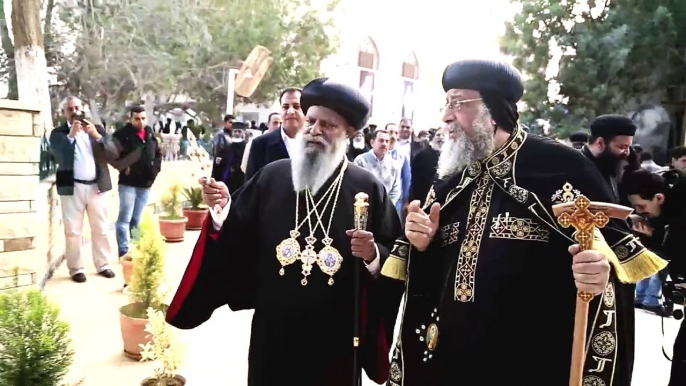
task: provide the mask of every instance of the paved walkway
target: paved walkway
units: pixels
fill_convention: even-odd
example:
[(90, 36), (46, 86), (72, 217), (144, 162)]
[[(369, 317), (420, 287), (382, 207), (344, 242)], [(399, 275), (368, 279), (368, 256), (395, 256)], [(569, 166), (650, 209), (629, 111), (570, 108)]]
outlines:
[[(120, 329), (118, 307), (128, 303), (127, 296), (122, 293), (123, 280), (120, 266), (114, 261), (113, 267), (118, 276), (114, 279), (106, 279), (96, 275), (93, 269), (88, 245), (84, 253), (87, 270), (88, 281), (83, 284), (75, 284), (69, 278), (64, 264), (46, 286), (46, 294), (61, 306), (63, 319), (70, 323), (76, 353), (75, 362), (67, 378), (67, 385), (74, 386), (81, 380), (80, 386), (137, 386), (144, 377), (152, 375), (153, 364), (136, 362), (124, 357)], [(189, 386), (244, 386), (247, 375), (247, 355), (252, 311), (231, 312), (226, 306), (218, 310), (208, 322), (194, 330), (180, 332), (186, 345), (187, 363), (180, 373), (187, 378)], [(661, 347), (663, 341), (660, 330), (660, 318), (642, 311), (637, 311), (636, 361), (633, 386), (664, 386), (668, 382), (670, 363), (662, 356)], [(167, 275), (172, 295), (181, 279), (199, 232), (186, 232), (186, 241), (176, 244), (167, 244)], [(666, 337), (664, 341), (669, 355), (680, 322), (669, 318), (666, 322)], [(370, 381), (365, 379), (364, 386), (375, 385)], [(114, 247), (114, 233), (111, 238)]]

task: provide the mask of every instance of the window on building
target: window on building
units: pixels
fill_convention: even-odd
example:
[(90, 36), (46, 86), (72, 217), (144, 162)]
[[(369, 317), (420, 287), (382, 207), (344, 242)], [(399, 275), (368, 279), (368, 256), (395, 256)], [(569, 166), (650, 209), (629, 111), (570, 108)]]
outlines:
[(405, 58), (403, 62), (402, 69), (402, 77), (415, 80), (419, 78), (419, 68), (417, 58), (415, 52), (409, 52)]
[(358, 60), (358, 66), (364, 68), (374, 70), (378, 70), (379, 64), (379, 54), (376, 45), (370, 37), (366, 37), (363, 41), (360, 46)]
[(375, 73), (379, 67), (379, 55), (376, 45), (370, 37), (366, 37), (362, 42), (359, 49), (358, 62), (360, 73), (359, 90), (366, 97), (370, 104), (370, 117), (373, 113), (373, 99), (375, 84)]

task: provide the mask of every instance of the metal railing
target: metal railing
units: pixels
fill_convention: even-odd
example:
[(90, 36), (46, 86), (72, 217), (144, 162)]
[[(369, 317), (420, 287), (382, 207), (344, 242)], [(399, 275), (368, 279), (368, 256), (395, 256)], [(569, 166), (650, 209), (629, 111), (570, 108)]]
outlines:
[(41, 140), (40, 148), (39, 169), (39, 179), (43, 180), (55, 174), (57, 169), (57, 164), (54, 159), (50, 151), (50, 144), (46, 134), (44, 134)]

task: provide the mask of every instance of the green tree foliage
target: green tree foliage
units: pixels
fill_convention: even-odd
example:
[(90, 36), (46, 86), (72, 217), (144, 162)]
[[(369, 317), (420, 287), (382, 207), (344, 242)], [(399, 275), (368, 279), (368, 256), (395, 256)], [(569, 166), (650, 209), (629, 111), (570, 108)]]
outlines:
[(73, 353), (69, 336), (69, 325), (59, 319), (59, 309), (48, 301), (40, 291), (36, 290), (22, 291), (11, 290), (0, 295), (0, 384), (8, 386), (58, 386), (66, 374), (73, 360)]
[[(513, 0), (522, 6), (521, 10), (507, 26), (506, 33), (500, 43), (504, 52), (514, 57), (514, 65), (521, 70), (526, 78), (524, 101), (528, 108), (522, 115), (523, 122), (529, 123), (539, 119), (549, 120), (553, 129), (562, 136), (587, 125), (589, 120), (600, 114), (627, 112), (640, 103), (655, 102), (674, 105), (680, 102), (680, 94), (686, 85), (686, 6), (686, 0), (614, 0), (610, 1), (580, 0)], [(549, 99), (549, 86), (553, 87), (552, 94), (560, 94)], [(549, 67), (553, 74), (549, 76)]]
[(312, 7), (306, 0), (77, 0), (70, 7), (65, 0), (60, 9), (60, 19), (65, 22), (68, 30), (75, 31), (74, 50), (59, 63), (60, 94), (70, 93), (82, 95), (91, 102), (96, 102), (104, 112), (122, 109), (126, 101), (137, 100), (147, 93), (170, 96), (181, 94), (188, 95), (199, 103), (199, 109), (217, 113), (225, 107), (228, 69), (239, 67), (256, 45), (262, 45), (271, 51), (275, 60), (251, 100), (256, 103), (271, 102), (282, 87), (302, 84), (318, 75), (320, 62), (337, 48), (337, 42), (328, 37), (327, 32), (332, 23), (330, 17), (332, 8), (320, 9)]

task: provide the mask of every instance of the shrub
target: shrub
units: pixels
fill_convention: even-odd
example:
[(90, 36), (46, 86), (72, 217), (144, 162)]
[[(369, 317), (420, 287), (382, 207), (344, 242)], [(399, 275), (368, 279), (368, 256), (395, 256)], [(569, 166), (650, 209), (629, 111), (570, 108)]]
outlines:
[(202, 209), (203, 205), (203, 192), (202, 188), (198, 187), (190, 187), (184, 189), (183, 193), (186, 198), (189, 202), (191, 206), (190, 209), (194, 210), (198, 210)]
[(0, 294), (0, 385), (7, 386), (54, 386), (59, 385), (73, 361), (74, 354), (70, 346), (71, 342), (68, 335), (69, 331), (69, 325), (59, 319), (59, 308), (48, 301), (40, 291), (36, 290), (17, 291), (12, 290), (6, 293)]
[(149, 323), (146, 326), (145, 331), (149, 333), (151, 338), (145, 345), (141, 345), (141, 361), (159, 361), (160, 366), (155, 369), (155, 377), (151, 380), (150, 385), (163, 386), (175, 386), (179, 385), (175, 378), (179, 369), (183, 362), (183, 350), (177, 333), (173, 327), (166, 323), (165, 318), (165, 314), (161, 311), (151, 308), (147, 310)]
[(138, 304), (122, 311), (130, 317), (145, 318), (147, 309), (151, 307), (155, 309), (163, 309), (163, 301), (165, 294), (159, 289), (164, 281), (165, 271), (165, 242), (160, 233), (158, 225), (150, 211), (146, 211), (140, 225), (140, 237), (131, 253), (134, 263), (134, 267), (130, 287), (130, 292), (133, 302)]
[(180, 184), (174, 184), (170, 189), (167, 194), (163, 196), (160, 203), (161, 203), (163, 213), (160, 217), (164, 219), (175, 220), (184, 218), (182, 214), (182, 210), (181, 191), (182, 188)]

